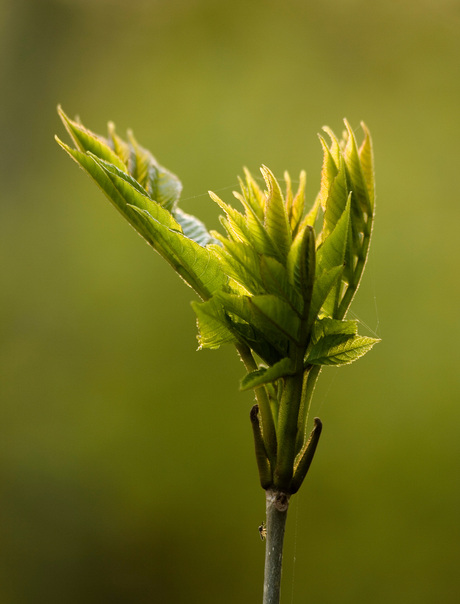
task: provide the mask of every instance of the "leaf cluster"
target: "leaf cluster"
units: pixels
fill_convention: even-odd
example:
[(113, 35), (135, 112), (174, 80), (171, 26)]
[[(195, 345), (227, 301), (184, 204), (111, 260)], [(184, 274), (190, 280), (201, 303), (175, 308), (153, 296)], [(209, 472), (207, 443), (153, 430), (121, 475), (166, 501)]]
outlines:
[[(59, 109), (60, 116), (74, 143), (73, 148), (58, 140), (67, 153), (85, 170), (132, 226), (175, 270), (186, 283), (195, 290), (201, 300), (191, 303), (197, 316), (199, 347), (215, 349), (226, 343), (235, 344), (248, 370), (241, 383), (243, 389), (255, 389), (258, 404), (251, 414), (262, 485), (266, 488), (273, 485), (295, 493), (308, 467), (321, 430), (317, 423), (312, 435), (314, 444), (306, 438), (305, 427), (309, 401), (321, 366), (348, 364), (365, 354), (377, 340), (357, 334), (357, 323), (344, 318), (358, 288), (367, 258), (374, 214), (374, 182), (371, 138), (363, 123), (364, 139), (359, 148), (349, 123), (340, 141), (327, 127), (328, 142), (322, 135), (323, 159), (320, 189), (311, 208), (306, 207), (306, 173), (301, 172), (295, 191), (289, 174), (285, 172), (283, 187), (266, 166), (261, 167), (262, 179), (257, 179), (245, 168), (239, 192), (233, 192), (241, 208), (235, 208), (210, 191), (211, 198), (221, 208), (223, 233), (209, 232), (200, 220), (183, 212), (178, 206), (182, 186), (177, 176), (160, 165), (151, 153), (139, 145), (131, 132), (124, 141), (110, 123), (106, 138), (87, 130), (78, 120), (71, 120)], [(280, 466), (280, 447), (288, 452)]]

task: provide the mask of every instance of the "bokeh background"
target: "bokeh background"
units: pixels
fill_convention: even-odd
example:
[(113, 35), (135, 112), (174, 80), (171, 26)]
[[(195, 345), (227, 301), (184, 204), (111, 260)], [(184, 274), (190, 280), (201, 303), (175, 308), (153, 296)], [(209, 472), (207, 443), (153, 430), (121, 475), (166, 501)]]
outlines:
[(107, 120), (114, 120), (121, 133), (127, 128), (184, 182), (183, 208), (217, 229), (218, 211), (205, 192), (211, 188), (228, 201), (245, 164), (255, 173), (263, 162), (278, 175), (308, 169), (308, 193), (312, 202), (319, 186), (321, 150), (316, 134), (325, 123), (340, 133), (345, 115), (361, 137), (360, 119), (371, 127), (375, 148), (378, 198), (376, 225), (368, 269), (353, 308), (366, 335), (377, 334), (383, 342), (356, 365), (323, 371), (312, 409), (324, 422), (323, 437), (307, 481), (290, 506), (283, 581), (284, 603), (456, 604), (460, 590), (460, 539), (459, 270), (460, 3), (455, 0), (253, 0), (0, 0), (0, 202), (0, 604), (260, 603), (264, 548), (257, 530), (264, 516), (264, 492), (259, 488), (248, 415), (253, 396), (238, 392), (238, 380), (245, 372), (232, 349), (196, 352), (193, 294), (130, 228), (53, 141), (54, 132), (66, 137), (55, 111), (58, 103), (96, 132), (104, 132)]

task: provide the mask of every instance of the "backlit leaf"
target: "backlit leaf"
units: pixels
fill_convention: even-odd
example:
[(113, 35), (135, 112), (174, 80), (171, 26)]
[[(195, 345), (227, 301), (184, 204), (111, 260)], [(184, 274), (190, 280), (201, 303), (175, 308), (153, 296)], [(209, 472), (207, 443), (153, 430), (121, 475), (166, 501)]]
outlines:
[(218, 348), (223, 344), (237, 340), (228, 327), (229, 322), (226, 316), (221, 302), (213, 296), (209, 301), (203, 302), (192, 302), (192, 306), (197, 316), (197, 321), (199, 333), (198, 339), (200, 348), (205, 348), (214, 349)]
[(317, 343), (312, 346), (308, 353), (306, 360), (308, 364), (317, 365), (342, 365), (349, 364), (367, 353), (378, 340), (373, 338), (366, 337), (355, 335), (337, 334), (325, 336), (319, 339)]
[(284, 266), (274, 258), (267, 256), (261, 256), (260, 261), (260, 271), (261, 277), (266, 293), (275, 295), (282, 298), (289, 303), (292, 308), (299, 314), (302, 312), (303, 304), (302, 298), (300, 294), (293, 286), (288, 276), (288, 272)]
[(144, 221), (145, 225), (149, 230), (154, 241), (159, 243), (163, 256), (172, 263), (179, 274), (204, 300), (209, 299), (212, 294), (221, 289), (227, 281), (227, 276), (223, 273), (217, 256), (212, 248), (203, 247), (194, 241), (186, 237), (180, 232), (166, 227), (156, 220), (148, 211), (135, 208)]
[(208, 231), (203, 222), (194, 216), (186, 213), (176, 207), (173, 212), (174, 219), (179, 223), (185, 236), (194, 241), (203, 247), (211, 243), (217, 243), (217, 242)]
[(350, 183), (350, 188), (356, 197), (356, 201), (359, 205), (362, 212), (367, 213), (371, 211), (372, 207), (370, 202), (368, 189), (364, 177), (362, 169), (356, 140), (352, 129), (349, 123), (345, 119), (345, 123), (348, 133), (348, 137), (345, 149), (343, 155), (351, 182)]
[(320, 276), (316, 276), (314, 284), (309, 314), (308, 324), (312, 325), (319, 313), (334, 286), (335, 286), (340, 282), (340, 278), (344, 267), (338, 266), (326, 271), (322, 271)]
[(268, 194), (265, 213), (265, 218), (264, 225), (272, 241), (281, 254), (281, 259), (286, 260), (292, 240), (288, 219), (282, 193), (278, 183), (273, 174), (266, 166), (262, 166), (261, 171), (267, 185), (268, 190)]
[(343, 266), (348, 235), (350, 212), (350, 198), (339, 220), (338, 220), (334, 229), (322, 243), (318, 249), (316, 257), (317, 258), (316, 269), (317, 274), (320, 274), (324, 271), (328, 271), (336, 266)]
[(315, 235), (312, 226), (307, 226), (304, 230), (299, 232), (292, 245), (287, 260), (287, 269), (290, 281), (295, 286), (297, 290), (303, 298), (303, 312), (307, 315), (311, 300), (315, 276)]
[(293, 373), (292, 361), (288, 358), (284, 358), (270, 367), (266, 368), (263, 367), (246, 375), (240, 382), (240, 386), (241, 390), (247, 390), (255, 388), (261, 385), (273, 382), (285, 376)]
[(371, 208), (373, 209), (374, 205), (375, 191), (373, 158), (372, 143), (369, 131), (366, 125), (361, 121), (361, 125), (365, 134), (364, 139), (359, 149), (359, 157), (361, 164), (362, 173), (367, 187)]
[(90, 131), (81, 124), (69, 118), (59, 106), (58, 111), (64, 125), (79, 151), (86, 153), (91, 152), (96, 156), (111, 163), (120, 169), (126, 171), (127, 167), (123, 162), (111, 148), (106, 140)]
[[(303, 217), (305, 205), (305, 193), (307, 176), (305, 171), (301, 171), (299, 177), (299, 184), (298, 189), (296, 193), (292, 202), (291, 210), (289, 216), (290, 224), (293, 236), (294, 238), (297, 233)], [(313, 226), (313, 223), (310, 225)]]
[(273, 295), (267, 294), (268, 295), (253, 296), (248, 300), (266, 320), (261, 324), (265, 324), (267, 329), (273, 328), (277, 330), (293, 341), (297, 341), (300, 324), (300, 320), (296, 314), (292, 312), (291, 308), (288, 303)]
[[(263, 300), (263, 298), (274, 298), (274, 296), (257, 296), (253, 297), (233, 295), (224, 292), (220, 292), (215, 295), (222, 303), (226, 312), (237, 317), (242, 320), (251, 328), (255, 328), (262, 338), (278, 351), (281, 356), (275, 360), (288, 355), (289, 339), (284, 325), (278, 325), (279, 316), (282, 311), (282, 301), (278, 299), (279, 305), (270, 300)], [(290, 331), (293, 329), (292, 322), (285, 316), (280, 318), (282, 323), (287, 320), (290, 324), (286, 327)], [(283, 308), (284, 314), (289, 307), (286, 303)], [(259, 304), (252, 303), (255, 298)], [(251, 346), (257, 353), (257, 349), (252, 345)], [(251, 337), (250, 331), (247, 337)], [(236, 329), (239, 326), (235, 324)]]
[(245, 288), (248, 293), (256, 294), (263, 293), (262, 278), (260, 272), (259, 256), (254, 249), (245, 243), (238, 241), (232, 241), (215, 234), (218, 239), (224, 243), (221, 248), (215, 250), (220, 259), (222, 266), (222, 270), (228, 274), (229, 276)]

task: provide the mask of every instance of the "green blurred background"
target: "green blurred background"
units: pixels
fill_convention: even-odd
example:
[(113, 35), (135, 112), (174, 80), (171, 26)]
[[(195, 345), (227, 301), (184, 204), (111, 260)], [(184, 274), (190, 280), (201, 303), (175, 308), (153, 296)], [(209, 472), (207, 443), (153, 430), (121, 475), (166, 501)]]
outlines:
[(375, 148), (378, 198), (376, 227), (367, 272), (353, 309), (368, 335), (376, 333), (383, 340), (367, 357), (350, 367), (323, 371), (312, 410), (324, 420), (323, 436), (307, 482), (292, 501), (286, 547), (283, 591), (284, 603), (457, 603), (460, 590), (460, 424), (458, 352), (459, 257), (460, 3), (454, 0), (195, 1), (177, 0), (0, 0), (1, 262), (0, 325), (0, 604), (260, 603), (264, 548), (256, 530), (264, 516), (264, 495), (258, 483), (248, 416), (252, 394), (238, 392), (238, 379), (245, 373), (232, 348), (196, 353), (193, 294), (112, 209), (100, 193), (54, 143), (53, 133), (66, 137), (55, 110), (58, 103), (98, 133), (113, 119), (121, 133), (127, 128), (184, 182), (183, 208), (216, 229), (218, 211), (205, 192), (212, 188), (228, 201), (244, 164), (254, 171), (264, 162), (278, 175), (307, 169), (309, 198), (313, 201), (319, 185), (321, 150), (316, 134), (325, 123), (340, 133), (345, 115), (361, 137), (360, 119), (371, 127)]

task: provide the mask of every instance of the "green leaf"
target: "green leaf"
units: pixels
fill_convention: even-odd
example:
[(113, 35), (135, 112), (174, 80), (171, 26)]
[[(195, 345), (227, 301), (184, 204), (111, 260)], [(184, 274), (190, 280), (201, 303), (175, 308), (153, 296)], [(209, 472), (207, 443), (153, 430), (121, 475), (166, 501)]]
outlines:
[(260, 256), (260, 274), (266, 293), (282, 298), (289, 303), (293, 310), (300, 315), (302, 311), (303, 305), (302, 297), (293, 286), (289, 278), (287, 270), (283, 265), (274, 258), (267, 256)]
[[(152, 199), (148, 193), (140, 183), (128, 173), (120, 169), (111, 163), (104, 160), (96, 156), (92, 152), (87, 152), (87, 155), (93, 159), (102, 169), (110, 175), (111, 174), (116, 176), (120, 179), (126, 182), (130, 187), (134, 189), (144, 197), (150, 199)], [(155, 199), (155, 203), (157, 203)]]
[[(150, 215), (162, 225), (170, 229), (181, 231), (181, 227), (170, 212), (164, 208), (157, 202), (149, 198), (144, 188), (128, 174), (120, 170), (115, 166), (90, 154), (88, 157), (103, 170), (111, 182), (116, 192), (110, 199), (126, 217), (130, 220), (133, 206), (140, 210), (148, 211)], [(148, 240), (155, 248), (155, 241), (150, 238)], [(145, 220), (140, 221), (145, 225)]]
[[(226, 230), (229, 238), (234, 241), (246, 243), (248, 246), (252, 247), (260, 254), (265, 254), (278, 257), (279, 253), (262, 224), (258, 224), (255, 220), (251, 223), (254, 228), (251, 230), (246, 217), (235, 209), (224, 202), (210, 190), (209, 194), (212, 200), (216, 202), (225, 213), (226, 217), (221, 219), (222, 224)], [(225, 245), (225, 241), (221, 238), (218, 239)]]
[(346, 206), (334, 229), (322, 243), (318, 249), (316, 257), (317, 258), (316, 269), (317, 274), (320, 274), (324, 271), (328, 271), (333, 268), (344, 264), (345, 253), (349, 230), (350, 208), (350, 197)]
[(240, 178), (238, 178), (239, 184), (244, 197), (244, 203), (249, 205), (254, 213), (262, 223), (264, 218), (265, 198), (263, 193), (247, 168), (244, 168), (246, 183)]
[(338, 172), (338, 167), (328, 147), (326, 142), (322, 136), (319, 136), (323, 151), (323, 162), (321, 176), (321, 181), (319, 197), (324, 210), (326, 208), (327, 200), (329, 196), (329, 192)]
[(315, 277), (315, 266), (316, 262), (315, 245), (315, 236), (313, 227), (307, 225), (303, 231), (299, 231), (290, 249), (287, 261), (287, 269), (290, 281), (297, 289), (303, 299), (303, 307), (302, 312), (305, 318), (308, 316), (312, 295)]
[(254, 296), (249, 299), (250, 304), (257, 309), (263, 319), (262, 321), (256, 314), (258, 326), (262, 326), (268, 330), (273, 328), (291, 340), (297, 342), (300, 324), (300, 320), (298, 316), (292, 312), (291, 308), (288, 303), (273, 295), (268, 294), (266, 295)]
[(178, 177), (160, 165), (149, 151), (138, 144), (133, 135), (129, 133), (129, 143), (122, 140), (115, 132), (114, 124), (109, 123), (109, 138), (105, 139), (93, 133), (81, 124), (71, 119), (58, 107), (59, 114), (67, 130), (78, 149), (85, 153), (91, 153), (99, 159), (110, 163), (123, 172), (130, 175), (147, 193), (150, 197), (169, 210), (173, 209), (181, 194), (182, 185)]
[(350, 179), (350, 188), (356, 197), (356, 202), (359, 204), (361, 212), (367, 213), (372, 212), (372, 205), (369, 196), (367, 185), (365, 181), (363, 173), (355, 136), (351, 127), (347, 120), (344, 120), (348, 135), (347, 141), (343, 155), (347, 168)]
[(225, 228), (229, 237), (234, 240), (238, 241), (242, 241), (250, 245), (251, 239), (251, 234), (249, 231), (244, 217), (241, 213), (231, 206), (227, 204), (211, 191), (208, 191), (209, 195), (214, 202), (218, 204), (221, 209), (225, 212), (226, 217), (221, 219), (221, 222)]
[[(149, 234), (144, 225), (135, 212), (128, 206), (126, 201), (114, 185), (107, 171), (100, 160), (96, 162), (95, 157), (71, 148), (56, 137), (58, 143), (95, 181), (109, 199), (128, 221), (149, 243), (153, 245), (153, 241), (151, 241)], [(144, 207), (148, 207), (150, 200), (142, 196), (141, 198), (145, 203)], [(118, 170), (114, 165), (113, 170)]]
[(260, 188), (257, 182), (247, 168), (244, 168), (244, 171), (247, 185), (248, 197), (258, 216), (262, 221), (265, 214), (266, 198), (263, 192)]
[(326, 271), (322, 271), (321, 275), (315, 278), (312, 297), (309, 314), (308, 325), (311, 325), (316, 319), (327, 299), (333, 287), (339, 283), (344, 267), (338, 266)]
[(128, 165), (130, 174), (146, 189), (150, 197), (170, 211), (173, 211), (180, 197), (182, 190), (182, 185), (177, 176), (159, 164), (152, 154), (146, 149), (140, 146), (130, 131), (128, 134), (130, 141), (132, 151)]
[[(250, 297), (219, 292), (215, 295), (222, 303), (226, 312), (237, 317), (245, 322), (252, 330), (256, 330), (260, 337), (277, 350), (281, 357), (287, 356), (289, 345), (289, 339), (286, 332), (294, 330), (293, 323), (297, 317), (292, 318), (293, 314), (289, 306), (273, 296), (268, 295)], [(253, 343), (250, 347), (257, 351)], [(248, 333), (246, 337), (255, 337)], [(273, 364), (271, 360), (268, 364)]]
[(166, 227), (159, 222), (146, 210), (131, 206), (139, 213), (154, 242), (158, 244), (158, 250), (168, 260), (183, 279), (205, 300), (210, 298), (212, 294), (221, 289), (227, 283), (227, 277), (222, 271), (218, 258), (213, 249), (203, 247), (194, 241), (186, 237), (180, 232)]
[(348, 239), (347, 259), (343, 279), (346, 285), (337, 312), (337, 317), (341, 318), (345, 315), (359, 286), (368, 255), (373, 220), (374, 190), (372, 147), (367, 129), (365, 129), (365, 137), (359, 152), (357, 148), (356, 141), (349, 125), (346, 123), (348, 131), (348, 139), (344, 152), (344, 156), (346, 165), (348, 186), (352, 191), (350, 221), (350, 235)]
[(262, 279), (260, 272), (259, 256), (255, 250), (247, 244), (240, 241), (234, 241), (227, 239), (215, 232), (215, 236), (222, 242), (222, 247), (215, 248), (216, 255), (218, 255), (222, 265), (222, 270), (227, 273), (229, 277), (244, 287), (247, 293), (255, 294), (259, 294), (263, 293)]
[(215, 349), (219, 348), (223, 344), (233, 342), (237, 340), (229, 328), (229, 321), (221, 303), (217, 298), (213, 297), (205, 302), (192, 302), (192, 306), (197, 316), (197, 320), (199, 332), (198, 340), (200, 349), (204, 348)]
[(78, 150), (84, 153), (89, 152), (102, 159), (106, 160), (120, 169), (126, 171), (127, 167), (123, 162), (110, 147), (107, 143), (108, 141), (92, 132), (79, 123), (70, 119), (63, 111), (61, 107), (58, 107), (58, 112), (66, 129), (76, 146)]
[(332, 158), (335, 163), (337, 168), (338, 168), (342, 151), (341, 150), (341, 145), (333, 132), (329, 127), (325, 126), (321, 129), (327, 133), (331, 140), (331, 144), (329, 148), (330, 153)]
[(209, 244), (217, 242), (208, 231), (203, 222), (194, 216), (186, 213), (176, 207), (173, 212), (174, 219), (182, 226), (182, 231), (186, 237), (194, 241), (203, 247)]
[(301, 171), (299, 177), (299, 186), (295, 196), (293, 198), (289, 214), (290, 221), (290, 225), (294, 238), (301, 223), (304, 211), (305, 205), (305, 196), (306, 182), (307, 176), (305, 171)]
[(115, 153), (122, 161), (125, 166), (128, 166), (132, 152), (132, 148), (130, 144), (129, 144), (116, 134), (116, 128), (114, 122), (108, 122), (108, 138), (110, 145), (113, 149)]
[(365, 134), (364, 139), (359, 149), (359, 158), (363, 175), (366, 185), (372, 210), (374, 207), (375, 191), (374, 172), (373, 157), (372, 142), (368, 128), (362, 121), (361, 125)]
[(236, 192), (233, 192), (234, 196), (240, 201), (245, 209), (245, 221), (248, 233), (251, 235), (249, 240), (255, 249), (261, 254), (269, 254), (273, 256), (281, 257), (279, 251), (266, 230), (263, 221), (258, 217), (251, 204), (247, 202), (244, 196)]
[(293, 373), (293, 368), (291, 360), (289, 358), (285, 358), (267, 368), (263, 367), (255, 371), (249, 373), (240, 381), (240, 390), (249, 390), (275, 381), (285, 376)]
[[(202, 247), (212, 239), (201, 222), (177, 209), (175, 213), (179, 221), (164, 207), (150, 198), (148, 191), (131, 175), (126, 172), (126, 167), (110, 148), (82, 126), (70, 120), (61, 111), (61, 117), (80, 150), (72, 149), (58, 140), (59, 144), (84, 168), (103, 190), (112, 202), (130, 223), (173, 267), (179, 274), (203, 299), (207, 299), (227, 282), (227, 276), (222, 272), (218, 258), (214, 251)], [(164, 206), (170, 206), (179, 194), (181, 185), (176, 177), (159, 166), (149, 152), (137, 147), (137, 173), (151, 190), (155, 187)], [(126, 154), (126, 148), (121, 140), (117, 139), (112, 127), (112, 141), (115, 141), (120, 152)], [(138, 171), (140, 163), (144, 165), (143, 172)], [(153, 176), (153, 168), (157, 172)]]
[(288, 351), (284, 341), (275, 345), (270, 342), (270, 334), (263, 333), (253, 325), (236, 321), (232, 321), (232, 329), (240, 340), (244, 342), (254, 353), (270, 366), (277, 362), (286, 355)]
[[(128, 175), (106, 162), (93, 158), (93, 164), (97, 164), (105, 173), (111, 182), (117, 194), (110, 189), (111, 199), (134, 227), (173, 267), (186, 282), (204, 299), (209, 298), (213, 292), (219, 289), (227, 282), (227, 278), (222, 272), (218, 258), (213, 250), (203, 247), (195, 241), (186, 237), (182, 232), (182, 227), (166, 209), (143, 194), (141, 186)], [(80, 159), (85, 160), (86, 156)]]
[(307, 355), (306, 362), (312, 365), (342, 365), (349, 364), (367, 353), (378, 340), (377, 339), (344, 333), (324, 335), (311, 347)]
[(139, 184), (115, 166), (74, 149), (58, 141), (61, 145), (96, 181), (112, 202), (128, 221), (151, 246), (166, 259), (181, 277), (204, 299), (209, 298), (213, 292), (221, 288), (227, 279), (222, 272), (215, 252), (203, 247), (182, 235), (180, 225), (167, 210), (144, 195)]
[(324, 222), (322, 232), (322, 238), (325, 239), (334, 229), (338, 221), (342, 215), (348, 201), (349, 193), (347, 186), (346, 174), (344, 162), (341, 157), (339, 168), (337, 173), (330, 183), (325, 204), (324, 205)]
[(313, 333), (313, 343), (316, 343), (320, 338), (331, 335), (343, 334), (348, 335), (357, 335), (357, 320), (338, 320), (325, 317), (315, 322)]
[(286, 170), (283, 175), (286, 186), (285, 198), (285, 206), (288, 219), (289, 223), (291, 227), (291, 231), (293, 230), (291, 221), (292, 215), (293, 193), (292, 188), (292, 184), (291, 179), (289, 174)]
[(265, 220), (264, 222), (265, 228), (271, 239), (280, 253), (283, 260), (287, 258), (292, 239), (290, 228), (282, 193), (278, 183), (273, 174), (266, 166), (261, 166), (261, 172), (268, 187), (268, 195), (265, 213)]

